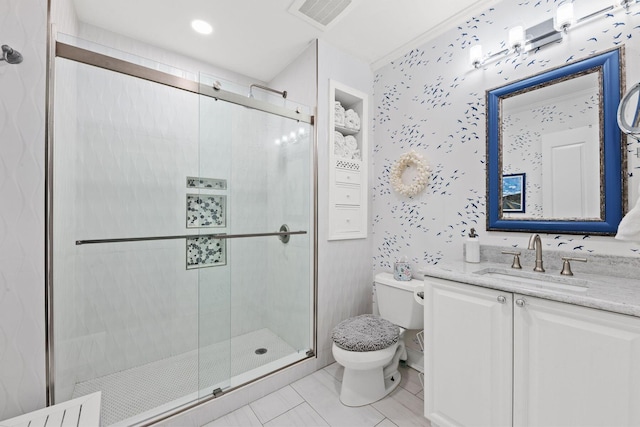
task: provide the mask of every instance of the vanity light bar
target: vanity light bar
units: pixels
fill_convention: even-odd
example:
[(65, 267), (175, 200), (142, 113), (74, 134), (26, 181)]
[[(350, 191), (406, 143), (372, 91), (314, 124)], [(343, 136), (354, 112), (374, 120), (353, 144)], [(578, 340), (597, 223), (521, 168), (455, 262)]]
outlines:
[(640, 0), (618, 0), (613, 4), (576, 19), (573, 16), (573, 0), (568, 0), (558, 5), (554, 18), (544, 21), (525, 30), (519, 25), (510, 28), (508, 35), (508, 48), (485, 55), (481, 54), (483, 50), (481, 43), (471, 46), (469, 59), (471, 66), (477, 69), (498, 57), (505, 56), (513, 53), (520, 54), (563, 39), (562, 33), (567, 34), (570, 28), (602, 15), (622, 6), (628, 11), (631, 6), (640, 3)]

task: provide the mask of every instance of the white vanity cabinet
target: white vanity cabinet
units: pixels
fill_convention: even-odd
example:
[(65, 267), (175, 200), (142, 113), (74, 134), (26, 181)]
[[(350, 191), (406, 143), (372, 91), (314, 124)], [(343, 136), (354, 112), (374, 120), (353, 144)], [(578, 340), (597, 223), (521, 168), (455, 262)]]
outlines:
[(425, 281), (425, 415), (437, 426), (640, 426), (640, 318), (438, 279), (428, 277)]
[(640, 318), (532, 297), (515, 295), (514, 318), (514, 426), (640, 426)]
[(512, 313), (512, 294), (428, 277), (425, 281), (424, 331), (425, 337), (424, 361), (425, 365), (425, 415), (432, 423), (441, 427), (452, 426), (510, 426), (512, 421), (512, 335), (513, 330)]

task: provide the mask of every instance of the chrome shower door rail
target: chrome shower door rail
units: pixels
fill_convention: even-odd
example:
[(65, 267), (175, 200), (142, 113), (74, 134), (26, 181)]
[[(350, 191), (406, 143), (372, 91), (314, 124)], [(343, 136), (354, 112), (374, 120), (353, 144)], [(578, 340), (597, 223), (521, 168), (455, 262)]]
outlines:
[(252, 98), (187, 79), (120, 59), (57, 41), (55, 45), (55, 57), (67, 59), (149, 81), (182, 90), (206, 96), (223, 101), (306, 123), (314, 124), (314, 116), (302, 113), (299, 109), (292, 109), (272, 104), (268, 102)]
[(78, 240), (74, 243), (78, 246), (80, 245), (93, 244), (112, 243), (135, 242), (146, 241), (169, 240), (208, 237), (224, 240), (225, 239), (262, 237), (277, 236), (283, 236), (307, 234), (307, 231), (300, 230), (298, 231), (274, 232), (260, 233), (234, 234), (214, 233), (216, 234), (193, 234), (183, 235), (161, 236), (143, 237), (121, 238), (104, 239), (82, 240)]

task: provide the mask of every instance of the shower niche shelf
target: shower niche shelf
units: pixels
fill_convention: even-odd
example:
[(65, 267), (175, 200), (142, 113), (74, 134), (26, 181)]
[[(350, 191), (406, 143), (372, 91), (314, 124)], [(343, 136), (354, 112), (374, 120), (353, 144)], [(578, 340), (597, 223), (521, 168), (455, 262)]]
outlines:
[[(329, 185), (329, 233), (328, 240), (358, 239), (367, 237), (368, 199), (367, 193), (368, 173), (368, 95), (364, 93), (333, 80), (329, 81), (330, 92), (329, 112), (330, 120), (329, 145), (330, 158)], [(349, 113), (337, 112), (342, 108)]]
[(204, 194), (187, 194), (187, 228), (222, 228), (226, 227), (226, 195)]
[[(227, 226), (227, 198), (226, 194), (227, 186), (227, 180), (214, 178), (193, 177), (189, 176), (186, 180), (186, 186), (188, 190), (197, 190), (199, 193), (186, 193), (186, 229), (194, 229), (218, 228), (223, 234)], [(195, 235), (186, 239), (186, 270), (200, 268), (222, 266), (226, 265), (226, 239), (215, 239), (211, 237)]]

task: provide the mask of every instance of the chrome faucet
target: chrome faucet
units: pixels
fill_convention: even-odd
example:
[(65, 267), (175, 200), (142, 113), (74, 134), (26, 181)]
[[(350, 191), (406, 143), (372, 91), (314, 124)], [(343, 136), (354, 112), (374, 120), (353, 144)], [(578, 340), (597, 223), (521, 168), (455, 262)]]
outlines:
[(531, 250), (536, 249), (536, 257), (535, 266), (533, 271), (540, 272), (545, 272), (543, 267), (542, 250), (542, 245), (540, 236), (537, 234), (531, 234), (528, 245), (528, 249)]

